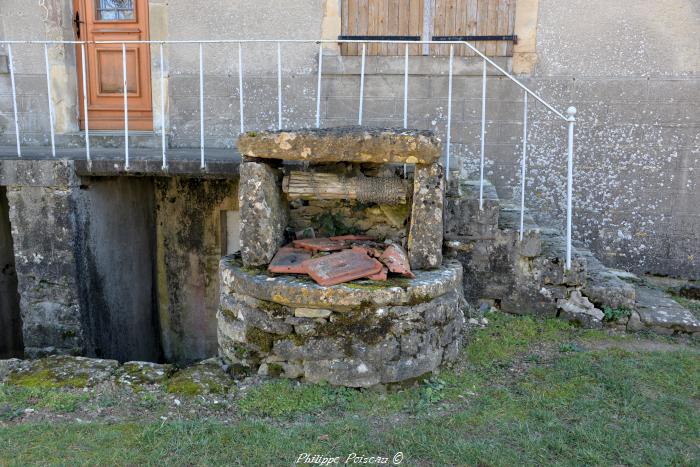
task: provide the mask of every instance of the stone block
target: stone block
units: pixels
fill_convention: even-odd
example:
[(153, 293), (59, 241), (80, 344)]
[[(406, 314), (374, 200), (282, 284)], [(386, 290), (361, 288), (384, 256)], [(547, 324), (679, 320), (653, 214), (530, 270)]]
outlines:
[(129, 386), (134, 386), (146, 384), (150, 385), (163, 383), (175, 370), (174, 365), (153, 363), (151, 362), (134, 361), (124, 363), (117, 372), (118, 376), (117, 381), (122, 384)]
[(268, 164), (257, 162), (243, 162), (240, 168), (240, 178), (239, 199), (241, 224), (240, 229), (240, 241), (241, 253), (244, 264), (248, 266), (260, 266), (268, 264), (284, 241), (284, 232), (288, 223), (289, 214), (287, 204), (282, 193), (280, 175), (279, 171)]
[(348, 359), (344, 360), (326, 360), (308, 361), (304, 362), (304, 375), (307, 380), (314, 383), (327, 382), (333, 385), (340, 385), (352, 387), (371, 387), (381, 382), (381, 375), (375, 368), (358, 359)]
[(308, 318), (326, 318), (333, 314), (331, 310), (311, 308), (295, 308), (294, 313), (295, 317)]
[(413, 202), (408, 240), (409, 259), (412, 270), (438, 268), (442, 263), (443, 223), (444, 191), (444, 168), (438, 164), (416, 165), (414, 184)]
[(602, 328), (602, 321), (604, 316), (603, 312), (596, 308), (586, 297), (582, 296), (580, 291), (576, 290), (571, 293), (569, 299), (561, 299), (556, 302), (560, 311), (559, 317), (577, 323), (586, 328)]
[(436, 348), (428, 351), (413, 358), (403, 358), (399, 360), (386, 363), (382, 369), (381, 378), (381, 383), (389, 383), (402, 381), (415, 378), (436, 370), (442, 361), (443, 355), (443, 348)]
[(381, 129), (358, 127), (347, 127), (343, 128), (313, 129), (290, 131), (262, 132), (250, 132), (241, 136), (238, 141), (238, 149), (241, 154), (248, 157), (306, 161), (311, 162), (357, 162), (429, 164), (440, 158), (441, 148), (440, 140), (430, 131)]

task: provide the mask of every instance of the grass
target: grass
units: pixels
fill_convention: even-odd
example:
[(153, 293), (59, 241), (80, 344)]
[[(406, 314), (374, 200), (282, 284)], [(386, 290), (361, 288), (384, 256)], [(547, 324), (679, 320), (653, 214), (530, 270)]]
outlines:
[[(700, 355), (680, 345), (678, 351), (633, 353), (617, 348), (589, 350), (597, 340), (612, 341), (603, 331), (583, 331), (556, 320), (540, 320), (492, 314), (489, 327), (476, 331), (457, 365), (414, 386), (388, 392), (344, 389), (275, 379), (239, 394), (230, 410), (219, 417), (167, 420), (145, 414), (140, 420), (109, 423), (14, 423), (0, 428), (0, 465), (53, 464), (177, 464), (290, 465), (303, 452), (344, 458), (351, 453), (392, 457), (399, 451), (405, 455), (404, 465), (477, 465), (696, 465), (700, 463)], [(0, 386), (0, 409), (5, 403), (20, 409), (31, 403), (52, 404), (53, 396), (34, 400), (28, 389)], [(59, 411), (83, 403), (81, 399), (51, 408)], [(619, 343), (635, 337), (620, 337)], [(112, 406), (119, 402), (101, 401)]]
[(80, 394), (52, 389), (32, 388), (0, 385), (0, 420), (8, 420), (17, 416), (23, 409), (28, 408), (46, 409), (58, 413), (71, 413), (76, 411), (83, 404), (89, 400), (90, 396), (84, 393)]

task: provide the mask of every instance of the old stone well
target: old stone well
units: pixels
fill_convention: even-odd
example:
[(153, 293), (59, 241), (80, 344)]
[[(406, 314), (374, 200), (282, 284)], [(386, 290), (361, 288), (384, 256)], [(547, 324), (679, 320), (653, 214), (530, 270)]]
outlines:
[[(441, 151), (440, 141), (429, 131), (351, 128), (242, 134), (238, 144), (242, 156), (240, 192), (241, 252), (221, 259), (221, 304), (217, 315), (220, 352), (231, 364), (241, 365), (262, 374), (354, 387), (364, 387), (410, 380), (427, 374), (459, 355), (463, 324), (462, 266), (456, 261), (442, 261), (444, 172), (438, 161)], [(312, 275), (312, 263), (343, 255), (318, 251), (308, 253), (289, 247), (310, 235), (334, 238), (313, 238), (311, 242), (347, 242), (350, 264), (331, 263), (339, 268), (354, 266), (352, 261), (376, 262), (383, 271), (344, 276), (331, 268), (322, 269), (322, 279)], [(284, 251), (295, 251), (307, 259), (292, 269), (299, 274), (276, 274), (269, 271)], [(407, 270), (394, 268), (381, 251), (403, 255)], [(309, 192), (299, 192), (293, 180), (308, 180)], [(372, 237), (376, 242), (351, 245), (354, 240)]]

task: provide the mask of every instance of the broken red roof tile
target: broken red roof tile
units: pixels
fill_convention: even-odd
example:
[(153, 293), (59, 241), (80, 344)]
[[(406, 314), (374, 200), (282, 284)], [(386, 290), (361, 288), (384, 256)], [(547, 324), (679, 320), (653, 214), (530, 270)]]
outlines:
[(386, 281), (388, 276), (388, 268), (386, 267), (382, 267), (382, 269), (379, 273), (372, 275), (367, 276), (367, 280), (368, 279), (375, 281)]
[(411, 271), (407, 255), (404, 250), (399, 246), (394, 244), (390, 244), (379, 259), (388, 267), (389, 271), (411, 278), (415, 278), (415, 275)]
[(361, 245), (357, 245), (353, 244), (351, 248), (354, 251), (362, 252), (372, 257), (379, 258), (380, 258), (383, 252), (380, 250), (367, 246)]
[(294, 240), (293, 243), (295, 247), (313, 251), (338, 251), (345, 248), (344, 242), (331, 240), (330, 238), (312, 238), (308, 239)]
[(340, 241), (371, 241), (375, 240), (375, 238), (370, 236), (358, 235), (344, 235), (340, 236), (334, 236), (330, 237), (331, 240)]
[(321, 286), (329, 286), (338, 284), (365, 277), (379, 273), (382, 269), (382, 264), (375, 259), (369, 257), (366, 253), (350, 250), (346, 250), (323, 257), (307, 260), (302, 264), (308, 274)]
[(268, 267), (268, 271), (275, 273), (306, 274), (306, 272), (302, 266), (303, 262), (311, 258), (311, 252), (303, 249), (288, 247), (282, 247), (276, 253)]

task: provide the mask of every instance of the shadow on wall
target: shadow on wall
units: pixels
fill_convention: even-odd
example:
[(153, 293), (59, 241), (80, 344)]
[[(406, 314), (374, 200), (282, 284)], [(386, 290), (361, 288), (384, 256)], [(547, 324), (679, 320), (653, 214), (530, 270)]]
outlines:
[(234, 179), (204, 179), (181, 177), (84, 177), (77, 200), (78, 246), (81, 303), (88, 355), (125, 361), (138, 360), (185, 364), (218, 355), (216, 315), (219, 303), (219, 262), (222, 255), (238, 248), (238, 182)]
[(23, 344), (17, 277), (15, 269), (15, 264), (13, 244), (11, 233), (11, 228), (8, 214), (9, 210), (5, 187), (0, 187), (0, 358), (23, 357)]
[(77, 205), (79, 231), (78, 247), (81, 305), (86, 333), (86, 348), (89, 355), (126, 361), (131, 360), (162, 361), (154, 284), (155, 246), (154, 202), (153, 179), (130, 177), (83, 178)]

